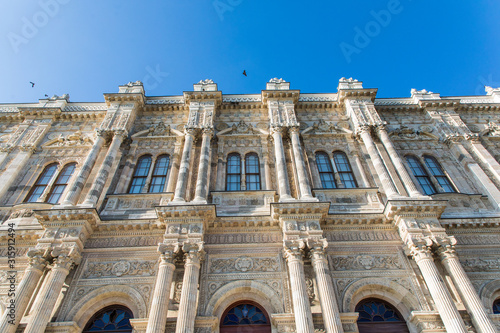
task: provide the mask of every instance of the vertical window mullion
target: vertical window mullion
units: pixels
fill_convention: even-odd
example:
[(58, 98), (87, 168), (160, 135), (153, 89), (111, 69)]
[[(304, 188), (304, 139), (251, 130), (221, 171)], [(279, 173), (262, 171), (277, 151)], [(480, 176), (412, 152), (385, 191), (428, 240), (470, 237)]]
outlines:
[(35, 202), (41, 197), (51, 181), (57, 169), (57, 163), (53, 163), (53, 164), (46, 166), (33, 186), (24, 202)]
[(435, 194), (436, 190), (431, 180), (426, 171), (416, 157), (412, 156), (407, 156), (406, 158), (412, 172), (424, 192), (424, 194), (428, 195)]
[(446, 175), (438, 161), (432, 156), (423, 156), (425, 165), (429, 170), (431, 174), (435, 178), (438, 185), (444, 192), (452, 193), (457, 192), (456, 189), (451, 182), (447, 175)]
[(52, 186), (47, 198), (46, 202), (54, 204), (58, 203), (62, 195), (68, 184), (70, 179), (74, 172), (76, 163), (72, 163), (65, 166), (64, 167), (59, 174), (56, 179)]

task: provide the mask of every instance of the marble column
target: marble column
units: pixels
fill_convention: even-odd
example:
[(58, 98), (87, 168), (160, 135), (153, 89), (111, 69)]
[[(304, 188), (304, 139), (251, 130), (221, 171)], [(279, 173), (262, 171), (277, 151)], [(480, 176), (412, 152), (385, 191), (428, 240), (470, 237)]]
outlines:
[(106, 182), (108, 179), (110, 171), (120, 147), (127, 134), (125, 131), (116, 131), (111, 144), (107, 152), (107, 154), (99, 170), (91, 188), (85, 200), (82, 205), (88, 207), (94, 207), (98, 201)]
[(367, 126), (365, 126), (360, 129), (360, 135), (371, 159), (374, 166), (376, 172), (379, 177), (381, 183), (386, 195), (389, 199), (392, 198), (399, 197), (399, 194), (384, 164), (374, 143), (370, 133), (370, 128)]
[(276, 167), (278, 187), (279, 189), (280, 201), (288, 201), (293, 200), (290, 194), (290, 190), (287, 172), (286, 165), (286, 161), (283, 146), (282, 132), (285, 128), (276, 126), (272, 127), (271, 131), (274, 143), (275, 153)]
[(24, 333), (37, 333), (44, 332), (50, 320), (55, 305), (60, 294), (66, 278), (69, 273), (71, 268), (75, 263), (76, 257), (64, 254), (64, 255), (61, 254), (55, 258), (53, 265), (51, 274), (49, 275), (47, 283), (40, 296), (40, 300), (36, 305), (33, 311), (32, 317), (28, 323)]
[(210, 144), (213, 133), (212, 129), (207, 128), (203, 130), (202, 139), (200, 159), (197, 178), (194, 202), (197, 202), (205, 204), (207, 203), (208, 186), (209, 180), (208, 169), (210, 161)]
[(487, 167), (491, 173), (496, 179), (496, 180), (500, 182), (500, 165), (497, 161), (483, 145), (478, 138), (470, 138), (469, 141), (473, 151), (478, 157)]
[(85, 162), (83, 164), (80, 168), (78, 174), (61, 204), (61, 206), (74, 206), (78, 201), (79, 197), (96, 161), (98, 155), (101, 149), (105, 142), (104, 136), (105, 132), (101, 130), (97, 132), (97, 136), (95, 142), (86, 158)]
[(28, 146), (24, 147), (21, 147), (20, 150), (10, 163), (8, 167), (2, 174), (0, 177), (0, 198), (4, 196), (7, 192), (9, 188), (16, 179), (20, 171), (24, 169), (25, 166), (31, 157), (35, 149), (35, 146)]
[(176, 141), (174, 145), (174, 153), (172, 157), (171, 168), (171, 169), (168, 176), (168, 183), (166, 188), (166, 192), (174, 192), (176, 183), (175, 181), (177, 178), (179, 170), (179, 166), (180, 160), (182, 141), (181, 137), (177, 137)]
[(475, 327), (479, 333), (497, 333), (495, 326), (490, 319), (475, 289), (464, 270), (458, 258), (453, 245), (446, 244), (438, 247), (438, 252), (444, 267), (450, 276), (459, 294), (462, 299)]
[(353, 156), (355, 163), (360, 175), (361, 175), (362, 183), (358, 181), (358, 184), (362, 185), (359, 187), (370, 187), (370, 183), (367, 177), (362, 163), (358, 153), (354, 151)]
[(290, 285), (292, 293), (292, 299), (297, 333), (314, 333), (314, 328), (312, 315), (305, 279), (303, 257), (303, 253), (304, 245), (303, 241), (284, 241), (285, 258), (287, 259), (289, 273)]
[(325, 249), (328, 245), (327, 241), (324, 239), (319, 242), (308, 242), (308, 246), (310, 249), (311, 262), (315, 273), (318, 290), (318, 294), (320, 301), (323, 319), (325, 329), (327, 333), (344, 333), (340, 317), (339, 311), (332, 280), (329, 270), (327, 258), (325, 253)]
[(412, 180), (403, 162), (396, 150), (384, 126), (377, 126), (377, 132), (383, 145), (387, 151), (395, 168), (401, 179), (410, 197), (420, 197), (425, 196), (420, 193), (415, 185)]
[(270, 170), (269, 161), (269, 157), (267, 153), (266, 153), (264, 154), (263, 155), (264, 168), (265, 184), (265, 190), (272, 190), (271, 172)]
[[(7, 333), (15, 333), (18, 326), (26, 310), (30, 300), (37, 286), (47, 264), (47, 262), (43, 255), (43, 251), (39, 250), (31, 250), (28, 252), (29, 260), (28, 266), (25, 270), (22, 280), (16, 288), (14, 299), (14, 303), (8, 303), (5, 311), (0, 320), (0, 332)], [(12, 313), (10, 310), (9, 305), (13, 304)]]
[(198, 290), (197, 292), (201, 261), (204, 256), (203, 243), (184, 243), (183, 250), (185, 253), (185, 268), (180, 301), (179, 306), (176, 328), (176, 333), (194, 333), (194, 322), (195, 324), (197, 298)]
[(289, 131), (290, 135), (295, 163), (297, 171), (297, 177), (299, 185), (300, 193), (300, 200), (311, 201), (316, 199), (312, 196), (310, 183), (307, 175), (302, 152), (299, 135), (299, 129), (298, 125), (293, 127), (290, 127)]
[(173, 201), (174, 202), (185, 202), (186, 189), (188, 181), (189, 172), (189, 168), (193, 143), (195, 138), (196, 129), (192, 128), (185, 129), (185, 140), (179, 170)]
[(167, 323), (168, 308), (173, 274), (175, 270), (175, 266), (174, 262), (175, 256), (179, 249), (178, 244), (166, 244), (160, 243), (158, 249), (160, 256), (160, 262), (150, 311), (146, 333), (155, 333), (164, 331)]
[(460, 333), (467, 333), (467, 330), (461, 316), (458, 311), (448, 290), (434, 262), (430, 249), (426, 246), (413, 246), (410, 250), (413, 257), (419, 267), (433, 300), (447, 331), (447, 332)]
[(13, 148), (12, 146), (5, 146), (0, 148), (0, 168), (1, 168), (3, 163), (10, 153), (12, 152)]

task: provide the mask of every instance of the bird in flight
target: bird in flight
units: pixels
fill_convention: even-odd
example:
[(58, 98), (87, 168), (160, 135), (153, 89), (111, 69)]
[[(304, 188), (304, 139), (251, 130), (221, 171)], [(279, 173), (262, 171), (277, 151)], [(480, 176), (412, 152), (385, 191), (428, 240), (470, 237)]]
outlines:
[(32, 85), (32, 89), (34, 87), (35, 83), (30, 81), (30, 84)]
[(247, 76), (246, 70), (244, 70), (242, 74), (245, 76)]
[(46, 93), (45, 96), (45, 97), (49, 97)]

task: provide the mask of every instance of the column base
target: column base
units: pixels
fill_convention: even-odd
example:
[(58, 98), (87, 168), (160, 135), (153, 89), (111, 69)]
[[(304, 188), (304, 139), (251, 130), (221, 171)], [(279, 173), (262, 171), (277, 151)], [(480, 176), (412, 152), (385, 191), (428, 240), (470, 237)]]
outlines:
[(79, 207), (86, 208), (95, 208), (96, 204), (92, 202), (88, 202), (86, 201), (81, 204), (77, 206)]
[(313, 202), (319, 202), (319, 199), (315, 197), (311, 196), (303, 196), (297, 201)]
[(181, 198), (176, 198), (172, 199), (172, 201), (168, 202), (167, 205), (186, 204), (184, 203), (186, 203), (185, 199)]
[(207, 204), (207, 200), (203, 198), (199, 197), (200, 198), (195, 198), (194, 200), (190, 202), (190, 204), (194, 204), (196, 205), (201, 204), (199, 205), (206, 204)]
[(280, 196), (279, 201), (280, 202), (289, 202), (296, 201), (296, 199), (288, 195), (284, 196)]

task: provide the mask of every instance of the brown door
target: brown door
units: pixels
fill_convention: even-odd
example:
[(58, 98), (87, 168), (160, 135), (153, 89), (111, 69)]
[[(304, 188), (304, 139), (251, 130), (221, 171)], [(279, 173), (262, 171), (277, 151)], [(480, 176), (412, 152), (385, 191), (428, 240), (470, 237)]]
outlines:
[(271, 333), (271, 327), (268, 314), (260, 305), (250, 301), (241, 301), (231, 305), (224, 313), (221, 319), (220, 333)]

